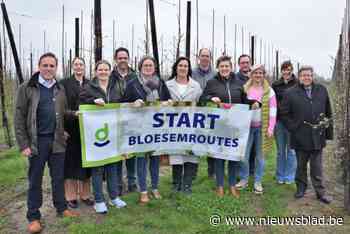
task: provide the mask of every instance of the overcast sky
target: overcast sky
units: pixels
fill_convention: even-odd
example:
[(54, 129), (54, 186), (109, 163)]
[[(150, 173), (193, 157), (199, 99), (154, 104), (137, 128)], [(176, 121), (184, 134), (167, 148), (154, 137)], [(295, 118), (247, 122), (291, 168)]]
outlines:
[[(345, 4), (345, 0), (322, 1), (318, 0), (296, 0), (292, 1), (272, 0), (246, 0), (242, 1), (228, 0), (199, 0), (199, 47), (211, 47), (212, 41), (212, 12), (215, 8), (215, 54), (219, 55), (223, 51), (224, 43), (224, 14), (227, 18), (227, 49), (229, 54), (233, 56), (234, 52), (235, 24), (238, 24), (237, 54), (248, 53), (249, 49), (248, 44), (249, 33), (257, 35), (258, 41), (257, 62), (260, 62), (259, 47), (261, 38), (263, 47), (270, 51), (266, 56), (262, 56), (262, 62), (269, 66), (269, 58), (273, 47), (281, 50), (282, 56), (281, 60), (290, 58), (295, 63), (308, 64), (313, 65), (318, 73), (329, 78), (332, 61), (331, 56), (335, 56)], [(86, 49), (90, 49), (90, 18), (94, 0), (57, 0), (53, 1), (41, 0), (5, 0), (15, 36), (18, 45), (19, 23), (22, 28), (22, 46), (25, 58), (29, 57), (31, 42), (36, 56), (44, 51), (44, 31), (46, 31), (47, 49), (56, 53), (60, 59), (61, 57), (62, 4), (66, 8), (65, 25), (67, 36), (67, 47), (74, 49), (74, 18), (80, 16), (83, 10), (84, 34), (84, 44)], [(104, 58), (111, 60), (112, 52), (112, 40), (113, 18), (117, 23), (116, 40), (117, 46), (127, 46), (131, 53), (132, 23), (135, 28), (135, 37), (134, 56), (142, 56), (144, 52), (142, 42), (145, 37), (144, 29), (145, 19), (145, 0), (102, 0), (102, 23), (104, 51)], [(164, 45), (164, 56), (168, 56), (167, 61), (172, 63), (174, 49), (173, 38), (177, 31), (177, 8), (178, 0), (154, 0), (156, 15), (158, 39), (163, 37)], [(196, 34), (196, 24), (195, 11), (196, 1), (192, 0), (192, 49), (194, 49)], [(185, 32), (186, 10), (186, 1), (182, 0), (182, 10), (181, 14), (182, 26), (182, 31)], [(242, 51), (241, 28), (244, 28), (244, 47)], [(184, 40), (182, 46), (183, 50), (185, 46)]]

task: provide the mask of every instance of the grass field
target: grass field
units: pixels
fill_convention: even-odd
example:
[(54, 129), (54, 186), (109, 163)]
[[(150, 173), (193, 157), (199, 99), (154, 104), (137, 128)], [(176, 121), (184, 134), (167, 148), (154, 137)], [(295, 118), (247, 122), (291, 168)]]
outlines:
[[(307, 226), (296, 229), (285, 226), (226, 225), (224, 216), (255, 217), (264, 217), (268, 216), (283, 217), (304, 214), (320, 215), (324, 214), (343, 215), (343, 211), (338, 208), (334, 209), (326, 206), (320, 205), (312, 195), (304, 201), (295, 202), (293, 195), (296, 185), (277, 185), (274, 180), (275, 164), (275, 158), (272, 153), (267, 159), (263, 183), (265, 191), (263, 195), (257, 195), (252, 192), (252, 180), (249, 189), (242, 191), (239, 200), (229, 196), (227, 185), (225, 188), (227, 193), (224, 198), (217, 198), (214, 192), (215, 182), (207, 178), (206, 171), (206, 159), (201, 159), (199, 173), (194, 183), (192, 196), (187, 196), (181, 193), (175, 194), (171, 193), (171, 171), (169, 167), (162, 167), (162, 175), (160, 179), (160, 191), (163, 197), (161, 200), (153, 200), (145, 206), (137, 205), (138, 193), (128, 194), (122, 197), (129, 205), (124, 209), (110, 208), (107, 215), (98, 215), (90, 208), (85, 207), (80, 210), (81, 217), (74, 219), (57, 219), (51, 206), (49, 180), (46, 174), (44, 190), (46, 194), (46, 214), (43, 218), (45, 225), (45, 233), (74, 233), (78, 234), (89, 233), (117, 234), (160, 233), (173, 234), (188, 233), (294, 233), (329, 233), (333, 230), (337, 233), (348, 233), (350, 225), (348, 218), (346, 226), (324, 228), (326, 227)], [(26, 160), (18, 154), (16, 150), (10, 150), (0, 154), (0, 208), (4, 206), (10, 212), (14, 210), (18, 213), (10, 215), (4, 210), (0, 212), (0, 233), (25, 233), (25, 203), (26, 195), (25, 191), (26, 165)], [(18, 206), (22, 204), (20, 209), (9, 207), (2, 203), (15, 194), (18, 186), (22, 189), (22, 195), (15, 198), (16, 202), (13, 206)], [(213, 214), (221, 216), (221, 223), (214, 226), (210, 224), (210, 218)], [(21, 230), (13, 230), (11, 224), (21, 228)]]
[[(286, 212), (287, 201), (286, 197), (290, 196), (294, 190), (292, 185), (278, 187), (273, 180), (274, 164), (274, 160), (269, 157), (266, 169), (266, 175), (264, 181), (265, 194), (261, 195), (257, 195), (252, 192), (252, 187), (242, 193), (240, 199), (235, 199), (228, 194), (223, 198), (217, 198), (214, 192), (215, 185), (214, 181), (207, 179), (206, 172), (206, 162), (202, 159), (199, 175), (193, 186), (193, 195), (188, 197), (182, 194), (173, 195), (170, 190), (170, 175), (161, 178), (160, 190), (164, 197), (161, 201), (153, 200), (146, 206), (142, 207), (136, 204), (138, 198), (138, 194), (132, 194), (125, 197), (129, 207), (125, 209), (111, 209), (111, 211), (105, 218), (96, 224), (96, 218), (85, 217), (78, 221), (67, 220), (65, 224), (71, 233), (175, 233), (241, 233), (251, 233), (252, 229), (243, 226), (240, 228), (223, 224), (216, 226), (212, 226), (209, 221), (210, 217), (215, 214), (219, 215), (223, 218), (225, 216), (284, 216)], [(269, 232), (275, 231), (272, 228)]]
[[(193, 196), (187, 196), (181, 193), (175, 194), (171, 193), (171, 170), (168, 168), (164, 168), (165, 172), (160, 181), (160, 190), (163, 196), (162, 200), (153, 200), (145, 206), (141, 206), (137, 205), (138, 193), (127, 194), (124, 198), (128, 204), (127, 208), (122, 209), (110, 208), (108, 215), (97, 215), (92, 211), (78, 219), (62, 219), (55, 225), (62, 227), (70, 233), (189, 233), (225, 233), (229, 232), (240, 233), (249, 233), (257, 227), (242, 226), (240, 227), (221, 224), (216, 226), (212, 226), (209, 221), (211, 216), (215, 214), (221, 216), (223, 221), (223, 216), (284, 216), (287, 212), (286, 208), (288, 200), (286, 197), (290, 197), (294, 190), (294, 185), (277, 186), (273, 179), (275, 159), (270, 155), (267, 159), (266, 172), (263, 182), (265, 193), (262, 195), (257, 195), (252, 192), (252, 185), (246, 190), (242, 192), (240, 199), (235, 199), (228, 194), (228, 188), (226, 188), (226, 194), (224, 198), (217, 198), (214, 192), (215, 186), (215, 182), (207, 178), (206, 171), (206, 161), (202, 159), (198, 177), (193, 186)], [(0, 182), (2, 190), (20, 183), (24, 183), (26, 168), (26, 162), (14, 149), (0, 155)], [(5, 225), (6, 221), (4, 216), (0, 224)], [(268, 233), (275, 230), (265, 226), (263, 230), (269, 228)]]

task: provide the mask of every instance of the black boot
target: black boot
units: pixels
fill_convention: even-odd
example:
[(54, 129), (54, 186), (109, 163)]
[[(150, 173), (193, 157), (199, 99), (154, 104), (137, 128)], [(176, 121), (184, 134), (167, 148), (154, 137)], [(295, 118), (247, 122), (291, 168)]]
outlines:
[(324, 195), (316, 194), (317, 199), (323, 203), (328, 204), (330, 204), (332, 201), (331, 197)]
[(123, 195), (123, 186), (121, 185), (117, 185), (117, 196), (119, 196), (119, 197)]
[(208, 177), (212, 179), (215, 177), (215, 158), (207, 157), (208, 171), (207, 169), (208, 175)]
[(304, 197), (306, 189), (306, 188), (305, 186), (301, 184), (297, 184), (297, 191), (294, 195), (294, 196), (296, 199), (300, 199), (300, 198)]
[(173, 186), (172, 190), (174, 191), (172, 192), (177, 192), (181, 191), (182, 187), (182, 180), (183, 166), (181, 165), (173, 165), (172, 168)]

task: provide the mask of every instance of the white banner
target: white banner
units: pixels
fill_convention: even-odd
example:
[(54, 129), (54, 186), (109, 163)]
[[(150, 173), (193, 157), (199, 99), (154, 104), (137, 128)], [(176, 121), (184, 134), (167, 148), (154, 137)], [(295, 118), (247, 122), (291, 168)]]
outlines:
[(123, 159), (120, 155), (153, 151), (171, 154), (174, 153), (180, 153), (200, 155), (209, 155), (213, 157), (236, 161), (243, 160), (249, 134), (251, 115), (247, 105), (234, 105), (229, 109), (224, 109), (208, 107), (182, 106), (172, 107), (150, 106), (138, 108), (121, 106), (120, 104), (111, 104), (104, 107), (100, 107), (93, 105), (84, 105), (80, 107), (80, 123), (83, 158), (83, 166), (88, 167), (102, 165)]

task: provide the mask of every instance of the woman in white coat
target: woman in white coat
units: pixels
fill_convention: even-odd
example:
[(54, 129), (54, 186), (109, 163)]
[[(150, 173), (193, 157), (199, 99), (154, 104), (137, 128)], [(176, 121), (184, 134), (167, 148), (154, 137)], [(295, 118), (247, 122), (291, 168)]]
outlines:
[[(201, 90), (200, 84), (191, 78), (191, 72), (192, 74), (191, 65), (189, 59), (185, 57), (179, 57), (175, 63), (172, 68), (172, 74), (170, 78), (166, 83), (172, 99), (174, 101), (180, 101), (182, 102), (193, 101), (197, 102), (202, 93), (202, 88)], [(170, 164), (172, 165), (173, 187), (173, 191), (176, 192), (182, 191), (188, 195), (192, 193), (192, 181), (197, 171), (198, 163), (198, 157), (189, 155), (185, 152), (179, 152), (174, 155), (170, 155)]]

